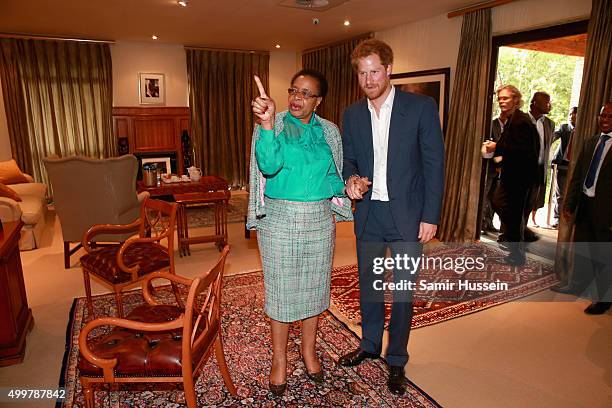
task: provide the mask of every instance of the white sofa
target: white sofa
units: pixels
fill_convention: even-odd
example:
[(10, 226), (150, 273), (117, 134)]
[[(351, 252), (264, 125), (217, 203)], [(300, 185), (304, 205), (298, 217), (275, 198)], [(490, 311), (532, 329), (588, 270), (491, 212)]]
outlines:
[(15, 191), (23, 201), (18, 202), (6, 197), (0, 197), (0, 219), (3, 222), (9, 222), (21, 219), (25, 224), (22, 229), (19, 244), (20, 250), (27, 250), (39, 248), (46, 223), (47, 206), (46, 203), (47, 185), (34, 182), (32, 176), (25, 175), (29, 182), (25, 183), (9, 184), (8, 187)]

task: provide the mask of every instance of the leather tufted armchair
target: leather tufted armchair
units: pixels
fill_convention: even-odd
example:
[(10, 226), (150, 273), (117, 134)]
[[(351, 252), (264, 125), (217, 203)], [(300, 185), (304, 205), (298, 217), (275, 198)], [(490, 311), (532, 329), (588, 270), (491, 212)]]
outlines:
[[(142, 283), (142, 290), (146, 304), (137, 307), (124, 319), (108, 317), (95, 319), (85, 326), (79, 335), (79, 347), (81, 354), (79, 362), (80, 377), (87, 408), (94, 408), (93, 387), (94, 383), (154, 382), (182, 382), (188, 407), (197, 408), (197, 399), (194, 387), (199, 369), (205, 365), (213, 350), (227, 389), (232, 395), (236, 395), (236, 389), (232, 381), (224, 356), (221, 334), (221, 301), (223, 268), (230, 248), (226, 244), (216, 265), (209, 271), (193, 279), (189, 279), (164, 272), (159, 272), (149, 275)], [(154, 298), (151, 281), (162, 278), (176, 284), (189, 285), (189, 290), (185, 307), (159, 304)], [(109, 333), (88, 339), (90, 332), (101, 326), (115, 326)]]
[[(174, 233), (176, 221), (177, 204), (154, 199), (146, 198), (140, 212), (140, 217), (130, 224), (120, 225), (105, 224), (92, 226), (85, 234), (82, 242), (87, 254), (80, 258), (83, 274), (89, 317), (93, 318), (94, 314), (91, 293), (90, 277), (94, 277), (98, 281), (114, 291), (117, 304), (117, 313), (119, 317), (123, 317), (123, 308), (121, 292), (125, 289), (136, 285), (147, 275), (157, 271), (168, 270), (171, 274), (175, 274), (174, 257)], [(138, 235), (128, 239), (123, 243), (100, 246), (92, 244), (100, 234), (107, 235), (111, 234), (126, 235), (137, 231)], [(173, 282), (176, 299), (180, 301), (177, 288)]]

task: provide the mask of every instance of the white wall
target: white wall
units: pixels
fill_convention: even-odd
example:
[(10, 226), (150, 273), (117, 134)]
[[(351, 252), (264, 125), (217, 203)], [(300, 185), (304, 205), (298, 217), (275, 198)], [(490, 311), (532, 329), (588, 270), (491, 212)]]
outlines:
[(0, 85), (0, 161), (7, 160), (12, 157), (11, 150), (10, 142), (8, 134), (8, 129), (3, 97), (1, 83)]
[(589, 18), (591, 9), (591, 0), (522, 0), (497, 7), (492, 10), (492, 18), (493, 34), (503, 34), (559, 24), (565, 22)]
[(297, 71), (296, 57), (297, 53), (294, 51), (270, 51), (269, 76), (270, 97), (276, 102), (278, 111), (284, 111), (287, 107), (287, 90), (289, 87), (291, 78)]
[(184, 47), (180, 45), (175, 45), (133, 42), (118, 42), (110, 46), (113, 70), (113, 106), (139, 106), (139, 81), (138, 76), (139, 72), (160, 73), (165, 74), (166, 99), (165, 106), (174, 107), (188, 106), (187, 79), (186, 59)]

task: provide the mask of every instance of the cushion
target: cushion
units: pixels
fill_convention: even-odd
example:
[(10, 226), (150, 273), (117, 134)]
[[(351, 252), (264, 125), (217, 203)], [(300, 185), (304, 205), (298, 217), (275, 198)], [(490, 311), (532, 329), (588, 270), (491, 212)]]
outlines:
[[(118, 363), (114, 373), (119, 376), (139, 375), (146, 376), (181, 376), (182, 372), (181, 351), (182, 329), (160, 332), (140, 332), (119, 327), (115, 327), (110, 333), (95, 337), (88, 341), (88, 345), (94, 354), (103, 358), (118, 358)], [(176, 306), (166, 305), (153, 306), (143, 305), (136, 308), (126, 316), (127, 319), (151, 323), (160, 323), (173, 320), (179, 317), (183, 311)], [(81, 357), (79, 363), (80, 375), (91, 376), (102, 376), (102, 370)]]
[(27, 183), (11, 184), (10, 188), (19, 194), (21, 197), (26, 196), (34, 196), (40, 199), (44, 198), (46, 196), (47, 188), (45, 184), (41, 183), (37, 183), (31, 182), (33, 183)]
[(18, 202), (22, 201), (22, 200), (18, 193), (13, 190), (2, 183), (0, 183), (0, 197), (6, 197)]
[[(103, 247), (80, 258), (81, 266), (92, 273), (114, 284), (125, 283), (131, 281), (131, 275), (121, 270), (117, 263), (117, 254), (121, 245), (112, 245)], [(149, 243), (137, 243), (129, 246), (124, 253), (124, 262), (129, 268), (139, 264), (138, 276), (143, 276), (149, 273), (169, 268), (170, 264), (170, 259), (164, 248), (158, 245)]]
[(0, 161), (0, 183), (6, 184), (27, 183), (28, 180), (19, 168), (15, 160), (13, 159), (6, 161)]

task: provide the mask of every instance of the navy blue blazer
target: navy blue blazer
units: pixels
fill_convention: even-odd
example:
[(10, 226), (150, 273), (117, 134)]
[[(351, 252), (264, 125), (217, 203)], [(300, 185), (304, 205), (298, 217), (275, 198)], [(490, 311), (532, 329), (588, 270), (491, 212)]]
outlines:
[[(406, 241), (413, 242), (417, 240), (420, 222), (435, 224), (439, 223), (444, 186), (444, 146), (437, 105), (432, 98), (411, 93), (403, 92), (396, 88), (390, 123), (387, 163), (387, 186), (392, 216), (395, 226)], [(373, 180), (374, 156), (371, 117), (365, 98), (346, 108), (343, 118), (343, 142), (344, 162), (343, 175), (345, 179), (354, 174)], [(370, 205), (372, 188), (356, 203), (355, 220), (355, 234), (359, 240), (364, 230)]]

